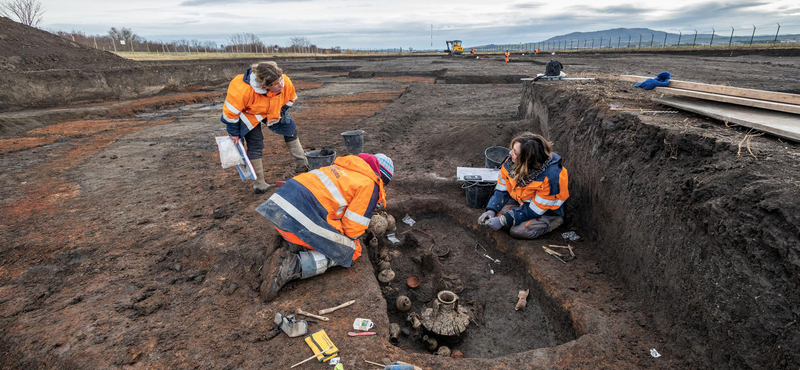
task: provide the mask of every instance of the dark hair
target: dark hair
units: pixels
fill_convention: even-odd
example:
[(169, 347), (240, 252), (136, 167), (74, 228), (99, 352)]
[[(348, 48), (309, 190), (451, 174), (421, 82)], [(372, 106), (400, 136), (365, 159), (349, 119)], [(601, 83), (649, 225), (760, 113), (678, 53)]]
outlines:
[(260, 85), (265, 88), (280, 78), (284, 74), (281, 68), (276, 65), (278, 64), (272, 61), (268, 61), (266, 62), (260, 62), (251, 66), (252, 69), (255, 74), (256, 82)]
[(513, 138), (509, 146), (513, 150), (515, 143), (521, 143), (520, 152), (518, 156), (519, 162), (512, 165), (512, 176), (518, 181), (528, 176), (531, 172), (541, 170), (543, 165), (551, 156), (552, 150), (552, 146), (543, 136), (529, 132), (524, 132)]

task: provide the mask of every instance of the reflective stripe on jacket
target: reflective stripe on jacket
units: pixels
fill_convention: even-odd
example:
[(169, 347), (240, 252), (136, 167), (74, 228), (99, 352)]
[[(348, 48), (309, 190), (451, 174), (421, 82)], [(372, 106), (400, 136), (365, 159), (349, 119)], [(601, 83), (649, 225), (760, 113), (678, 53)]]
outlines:
[(232, 136), (242, 137), (261, 122), (271, 125), (277, 123), (285, 112), (282, 108), (292, 106), (297, 99), (295, 88), (287, 75), (283, 74), (284, 84), (283, 90), (279, 93), (268, 91), (262, 94), (257, 92), (251, 84), (253, 78), (252, 69), (248, 69), (245, 74), (235, 76), (229, 85), (223, 107), (222, 122), (226, 124), (228, 133)]
[(361, 255), (361, 246), (357, 239), (366, 231), (375, 208), (379, 201), (385, 202), (385, 193), (380, 178), (363, 159), (356, 156), (344, 156), (336, 159), (333, 165), (301, 174), (288, 181), (265, 202), (256, 209), (280, 230), (291, 233), (304, 242), (342, 266), (349, 267), (355, 259)]
[(513, 164), (509, 158), (503, 163), (494, 194), (486, 208), (499, 212), (508, 199), (516, 200), (521, 205), (504, 214), (508, 225), (517, 225), (525, 222), (533, 218), (537, 218), (543, 215), (564, 216), (562, 206), (569, 196), (568, 187), (568, 170), (562, 166), (562, 159), (557, 153), (552, 153), (552, 160), (549, 166), (538, 176), (524, 187), (517, 187), (517, 181), (508, 174)]

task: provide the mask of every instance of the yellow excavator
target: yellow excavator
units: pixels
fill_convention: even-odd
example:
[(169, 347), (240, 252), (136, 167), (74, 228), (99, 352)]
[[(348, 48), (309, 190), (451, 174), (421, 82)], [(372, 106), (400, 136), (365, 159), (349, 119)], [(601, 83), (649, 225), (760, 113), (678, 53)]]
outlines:
[(446, 40), (447, 48), (445, 51), (451, 55), (461, 55), (463, 52), (462, 40), (448, 40), (447, 42)]

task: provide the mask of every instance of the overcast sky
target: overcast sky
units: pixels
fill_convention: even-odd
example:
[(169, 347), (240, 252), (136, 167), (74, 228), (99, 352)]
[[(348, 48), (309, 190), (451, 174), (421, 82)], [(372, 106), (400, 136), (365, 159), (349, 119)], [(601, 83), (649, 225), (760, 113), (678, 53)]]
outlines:
[(230, 35), (236, 33), (254, 33), (267, 44), (288, 45), (291, 36), (304, 36), (320, 47), (368, 48), (411, 47), (424, 50), (431, 47), (431, 24), (433, 28), (433, 44), (436, 49), (444, 48), (444, 40), (462, 39), (466, 46), (493, 43), (518, 43), (539, 41), (553, 36), (579, 31), (587, 32), (620, 27), (647, 27), (664, 31), (689, 31), (710, 32), (712, 27), (729, 35), (731, 25), (737, 28), (736, 35), (749, 35), (755, 22), (759, 33), (775, 33), (776, 21), (782, 24), (781, 33), (800, 33), (800, 0), (727, 1), (679, 0), (651, 2), (653, 7), (644, 7), (641, 2), (623, 3), (605, 0), (515, 1), (455, 0), (164, 0), (41, 0), (45, 11), (41, 28), (68, 31), (76, 30), (91, 34), (105, 34), (111, 26), (127, 27), (146, 39), (167, 41), (182, 39), (214, 40), (224, 45)]

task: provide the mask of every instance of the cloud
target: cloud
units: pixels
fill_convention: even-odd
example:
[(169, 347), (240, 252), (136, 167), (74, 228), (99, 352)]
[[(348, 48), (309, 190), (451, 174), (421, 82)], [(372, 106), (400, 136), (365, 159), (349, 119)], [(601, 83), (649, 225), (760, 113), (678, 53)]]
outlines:
[(596, 13), (603, 14), (633, 15), (645, 13), (654, 10), (651, 8), (640, 7), (635, 5), (615, 5), (611, 6), (596, 8), (592, 8)]
[(511, 7), (513, 8), (522, 9), (537, 9), (547, 5), (543, 2), (525, 2), (527, 3), (521, 3), (515, 4)]
[(311, 0), (185, 0), (178, 5), (183, 6), (193, 6), (216, 5), (225, 5), (241, 3), (268, 4), (283, 3), (304, 2), (313, 1)]

